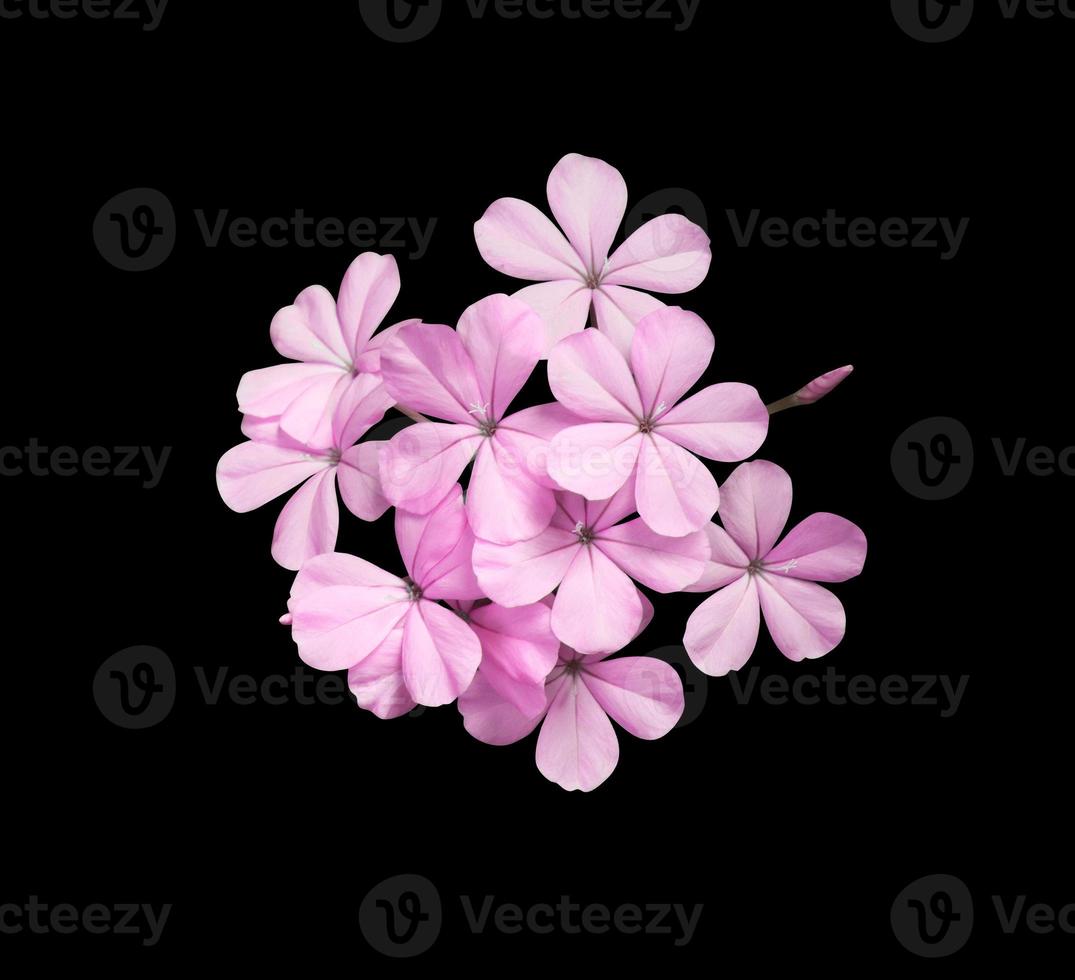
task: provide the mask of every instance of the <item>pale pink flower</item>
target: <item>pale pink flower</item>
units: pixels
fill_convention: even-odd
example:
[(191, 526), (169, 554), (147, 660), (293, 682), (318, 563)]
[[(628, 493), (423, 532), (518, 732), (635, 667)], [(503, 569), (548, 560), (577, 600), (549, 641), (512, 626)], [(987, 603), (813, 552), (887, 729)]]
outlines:
[(495, 201), (474, 228), (478, 248), (487, 263), (511, 277), (539, 282), (515, 294), (540, 313), (546, 328), (546, 354), (562, 338), (584, 329), (593, 308), (597, 324), (624, 354), (629, 350), (635, 323), (664, 304), (642, 290), (679, 295), (697, 287), (705, 278), (711, 262), (710, 242), (705, 232), (680, 214), (658, 216), (641, 227), (609, 258), (610, 249), (623, 220), (627, 204), (627, 186), (620, 172), (601, 160), (570, 153), (557, 164), (548, 180), (547, 195), (551, 209), (563, 233), (535, 206), (511, 197)]
[(482, 669), (458, 702), (467, 732), (486, 744), (505, 745), (522, 740), (541, 724), (536, 750), (536, 763), (543, 776), (567, 790), (593, 791), (613, 773), (619, 758), (619, 742), (610, 718), (634, 736), (651, 741), (667, 735), (682, 716), (684, 701), (681, 680), (671, 665), (650, 657), (606, 658), (610, 655), (583, 656), (563, 645), (557, 664), (545, 683), (545, 706), (537, 716), (528, 716), (489, 682)]
[(724, 462), (741, 461), (757, 451), (767, 435), (770, 415), (754, 387), (733, 382), (713, 385), (682, 401), (708, 368), (715, 346), (712, 332), (698, 316), (678, 308), (666, 308), (646, 317), (638, 325), (627, 362), (600, 331), (588, 330), (563, 340), (549, 356), (549, 382), (558, 401), (585, 423), (564, 429), (550, 441), (547, 472), (559, 485), (592, 500), (608, 499), (627, 483), (633, 484), (639, 512), (651, 529), (663, 535), (678, 536), (701, 530), (717, 511), (720, 493), (714, 476), (693, 454)]
[(760, 459), (737, 467), (722, 487), (720, 514), (723, 527), (712, 524), (707, 529), (713, 553), (704, 576), (686, 592), (718, 591), (696, 610), (688, 622), (684, 644), (695, 664), (708, 675), (721, 676), (743, 667), (756, 646), (762, 613), (777, 648), (790, 660), (816, 659), (831, 651), (843, 638), (846, 623), (843, 606), (833, 594), (816, 582), (843, 582), (861, 573), (867, 552), (866, 536), (855, 524), (833, 514), (817, 513), (803, 520), (777, 545), (790, 513), (793, 486), (786, 471), (772, 463)]
[(534, 603), (556, 590), (551, 626), (560, 641), (586, 654), (622, 649), (638, 633), (646, 605), (632, 579), (660, 593), (680, 592), (702, 576), (709, 553), (708, 539), (703, 531), (672, 539), (656, 534), (641, 520), (619, 523), (635, 511), (632, 486), (627, 485), (613, 499), (591, 503), (572, 493), (556, 493), (556, 510), (547, 529), (534, 538), (507, 546), (478, 540), (474, 552), (474, 571), (487, 596), (507, 608)]
[(249, 372), (241, 380), (237, 394), (240, 412), (255, 419), (272, 420), (292, 439), (304, 445), (324, 446), (328, 443), (335, 406), (349, 386), (363, 374), (378, 373), (381, 347), (404, 324), (397, 324), (373, 336), (401, 291), (396, 259), (370, 252), (358, 255), (345, 274), (337, 301), (323, 286), (312, 286), (301, 292), (294, 304), (278, 311), (269, 330), (274, 347), (283, 356), (295, 362)]
[(297, 571), (308, 558), (334, 550), (338, 533), (339, 513), (336, 491), (337, 482), (345, 504), (354, 515), (368, 522), (378, 519), (389, 507), (380, 490), (378, 454), (388, 443), (374, 442), (358, 443), (364, 434), (381, 420), (393, 403), (379, 378), (364, 374), (337, 399), (325, 444), (301, 444), (272, 421), (245, 419), (244, 431), (255, 438), (227, 452), (217, 466), (217, 487), (225, 503), (237, 512), (246, 514), (302, 484), (284, 507), (277, 522), (272, 543), (272, 557), (285, 568)]
[[(556, 665), (560, 643), (550, 630), (550, 606), (543, 602), (510, 610), (485, 600), (474, 601), (449, 601), (446, 605), (468, 624), (480, 642), (482, 656), (479, 670), (487, 683), (520, 712), (534, 718), (545, 710), (545, 680)], [(403, 630), (397, 627), (377, 651), (349, 670), (348, 684), (359, 705), (383, 719), (396, 718), (414, 709), (417, 703), (406, 687), (402, 666)]]
[(508, 408), (540, 361), (542, 341), (541, 321), (526, 304), (501, 294), (482, 300), (465, 311), (456, 331), (445, 325), (425, 324), (403, 326), (381, 352), (381, 371), (386, 386), (394, 399), (412, 409), (447, 423), (421, 423), (396, 434), (381, 457), (383, 493), (397, 508), (425, 514), (439, 503), (470, 462), (474, 464), (465, 503), (472, 527), (477, 537), (505, 544), (536, 536), (548, 526), (555, 507), (553, 485), (546, 471), (546, 450), (549, 437), (577, 420), (557, 404), (539, 406), (507, 417)]
[(405, 702), (400, 685), (413, 702), (432, 707), (449, 703), (470, 685), (482, 657), (481, 642), (464, 620), (440, 602), (477, 600), (483, 596), (470, 564), (474, 538), (468, 527), (460, 487), (456, 487), (430, 515), (422, 516), (396, 511), (396, 535), (407, 576), (401, 578), (354, 556), (339, 554), (323, 555), (306, 562), (295, 581), (288, 606), (293, 634), (302, 660), (316, 669), (330, 671), (348, 669), (351, 687), (382, 684), (380, 691), (367, 691), (367, 702), (390, 716)]

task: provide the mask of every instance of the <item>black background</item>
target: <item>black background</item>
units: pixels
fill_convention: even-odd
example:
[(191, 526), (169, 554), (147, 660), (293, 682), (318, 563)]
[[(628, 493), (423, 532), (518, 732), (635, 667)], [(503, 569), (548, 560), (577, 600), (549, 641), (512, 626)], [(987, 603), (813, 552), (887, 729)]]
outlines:
[[(367, 31), (354, 3), (172, 3), (155, 33), (112, 21), (3, 20), (5, 379), (0, 389), (0, 445), (174, 447), (159, 488), (120, 478), (2, 477), (6, 567), (4, 901), (175, 903), (159, 946), (114, 936), (0, 936), (4, 952), (152, 965), (168, 961), (254, 963), (294, 954), (317, 968), (340, 956), (352, 970), (568, 966), (575, 955), (605, 966), (942, 969), (982, 957), (1002, 966), (1069, 952), (1075, 936), (1001, 935), (989, 896), (1022, 894), (1060, 906), (1075, 899), (1070, 843), (1070, 635), (1066, 627), (1070, 477), (1002, 476), (990, 440), (1063, 448), (1073, 442), (1065, 336), (1070, 327), (1069, 67), (1075, 20), (1004, 19), (983, 0), (967, 34), (946, 44), (921, 44), (896, 27), (887, 3), (704, 4), (688, 32), (657, 22), (471, 21), (454, 3), (429, 39), (391, 45)], [(790, 665), (764, 635), (750, 664), (772, 674), (970, 675), (966, 698), (954, 718), (927, 706), (737, 705), (728, 680), (710, 680), (703, 716), (654, 744), (621, 735), (621, 765), (596, 793), (568, 795), (536, 772), (532, 740), (498, 750), (470, 739), (454, 706), (385, 724), (351, 705), (206, 704), (193, 668), (262, 677), (292, 673), (298, 660), (281, 616), (292, 577), (268, 555), (278, 505), (239, 517), (215, 493), (214, 464), (240, 437), (233, 393), (242, 372), (278, 361), (267, 336), (272, 314), (312, 282), (336, 289), (354, 249), (204, 247), (192, 212), (227, 208), (233, 216), (437, 217), (430, 250), (418, 261), (397, 250), (404, 289), (392, 315), (450, 323), (476, 298), (521, 287), (483, 264), (471, 228), (493, 199), (515, 195), (543, 207), (548, 170), (568, 151), (602, 157), (624, 172), (633, 202), (666, 187), (690, 188), (706, 203), (715, 259), (708, 281), (681, 301), (714, 327), (718, 351), (708, 380), (747, 380), (772, 401), (828, 369), (853, 362), (855, 376), (821, 405), (777, 416), (763, 452), (795, 479), (794, 520), (824, 509), (858, 522), (871, 542), (865, 574), (835, 590), (849, 611), (847, 639), (822, 662)], [(460, 911), (459, 894), (516, 902), (705, 903), (698, 935), (682, 950), (664, 936), (470, 936)], [(962, 250), (949, 262), (931, 250), (736, 247), (724, 209), (775, 216), (970, 217)], [(975, 895), (980, 923), (967, 949), (933, 965), (904, 951), (888, 924), (893, 897), (913, 879), (942, 871), (962, 877)], [(364, 943), (356, 910), (379, 881), (404, 872), (428, 876), (446, 904), (442, 939), (419, 960), (388, 962)], [(913, 422), (944, 414), (970, 428), (979, 462), (968, 488), (948, 502), (922, 502), (898, 486), (888, 462), (894, 441)], [(178, 212), (177, 248), (159, 269), (129, 274), (106, 264), (94, 246), (92, 220), (108, 197), (135, 186), (162, 190)], [(160, 726), (131, 733), (105, 720), (91, 695), (96, 668), (114, 652), (140, 643), (161, 647), (177, 667), (177, 706)], [(344, 513), (339, 547), (397, 569), (390, 517), (366, 526)], [(657, 618), (631, 652), (677, 645), (698, 596), (660, 598)]]

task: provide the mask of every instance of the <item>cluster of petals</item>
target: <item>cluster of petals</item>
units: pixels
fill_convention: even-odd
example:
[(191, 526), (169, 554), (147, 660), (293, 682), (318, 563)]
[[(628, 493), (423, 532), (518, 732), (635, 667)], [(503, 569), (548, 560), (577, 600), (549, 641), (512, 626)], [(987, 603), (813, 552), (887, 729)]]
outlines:
[[(569, 790), (593, 791), (611, 775), (620, 754), (614, 723), (636, 737), (652, 741), (669, 733), (683, 713), (683, 685), (671, 665), (651, 657), (616, 656), (645, 630), (655, 612), (645, 593), (712, 592), (690, 618), (683, 644), (700, 669), (717, 676), (741, 668), (752, 654), (764, 616), (776, 646), (793, 661), (818, 657), (833, 649), (845, 633), (844, 607), (820, 582), (841, 582), (861, 572), (867, 547), (862, 530), (833, 514), (814, 514), (777, 543), (791, 509), (791, 478), (772, 462), (750, 461), (767, 437), (770, 412), (753, 386), (727, 381), (696, 389), (715, 355), (714, 334), (699, 316), (648, 295), (684, 293), (702, 283), (710, 264), (709, 240), (701, 229), (677, 214), (654, 218), (612, 250), (628, 204), (623, 176), (605, 162), (573, 154), (559, 161), (548, 182), (548, 202), (560, 228), (534, 206), (511, 198), (495, 202), (475, 227), (478, 249), (492, 267), (537, 284), (482, 299), (464, 312), (455, 327), (409, 319), (379, 331), (401, 289), (395, 260), (366, 252), (348, 268), (337, 298), (319, 285), (305, 290), (271, 322), (271, 342), (289, 362), (246, 374), (237, 392), (245, 442), (224, 454), (217, 468), (217, 488), (229, 508), (245, 513), (293, 491), (277, 519), (271, 555), (296, 573), (285, 618), (303, 662), (320, 671), (345, 671), (357, 704), (383, 719), (456, 702), (468, 733), (489, 745), (511, 745), (537, 730), (536, 763), (543, 776)], [(335, 550), (339, 521), (338, 493), (354, 516), (374, 522), (392, 508), (400, 560), (395, 572)], [(851, 373), (849, 368), (824, 376), (774, 408), (817, 401)], [(384, 442), (369, 434), (393, 406), (419, 420)], [(555, 402), (513, 408), (524, 389), (546, 377)], [(705, 461), (742, 464), (719, 486)]]

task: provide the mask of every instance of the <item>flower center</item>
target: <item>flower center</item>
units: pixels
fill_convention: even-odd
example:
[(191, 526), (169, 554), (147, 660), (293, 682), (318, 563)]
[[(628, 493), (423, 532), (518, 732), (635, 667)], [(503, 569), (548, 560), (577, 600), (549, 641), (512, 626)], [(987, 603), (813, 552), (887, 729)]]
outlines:
[(747, 570), (750, 575), (757, 575), (763, 571), (763, 566), (762, 559), (756, 559), (751, 561)]
[(497, 423), (489, 416), (490, 406), (488, 402), (482, 405), (472, 403), (469, 412), (476, 420), (477, 425), (482, 435), (488, 438), (493, 436), (497, 430)]
[(643, 434), (647, 435), (653, 432), (657, 426), (659, 417), (664, 413), (667, 407), (666, 403), (662, 401), (653, 409), (651, 413), (644, 418), (639, 423), (639, 431)]
[(583, 522), (579, 521), (573, 530), (578, 537), (581, 544), (588, 545), (594, 540), (595, 534), (593, 530), (584, 526)]
[(408, 599), (412, 602), (417, 602), (423, 598), (423, 593), (421, 587), (416, 584), (410, 577), (404, 579), (408, 592)]

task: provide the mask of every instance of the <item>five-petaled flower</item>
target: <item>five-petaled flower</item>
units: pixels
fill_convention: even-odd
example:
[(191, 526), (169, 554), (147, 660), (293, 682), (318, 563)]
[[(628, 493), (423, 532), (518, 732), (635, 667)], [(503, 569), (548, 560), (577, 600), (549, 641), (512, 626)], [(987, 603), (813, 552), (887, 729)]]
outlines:
[(684, 644), (695, 664), (706, 673), (717, 677), (741, 668), (751, 656), (757, 642), (762, 613), (777, 648), (791, 660), (817, 659), (834, 649), (845, 633), (845, 612), (838, 598), (816, 582), (838, 583), (859, 575), (864, 565), (867, 548), (866, 536), (856, 525), (834, 514), (818, 513), (804, 519), (777, 545), (790, 513), (792, 490), (791, 478), (781, 467), (762, 459), (737, 467), (722, 487), (720, 515), (723, 527), (712, 524), (707, 529), (713, 554), (703, 577), (686, 591), (703, 592), (718, 590), (695, 611), (688, 623)]
[(538, 282), (514, 294), (539, 312), (546, 327), (546, 352), (560, 340), (585, 328), (592, 308), (596, 324), (624, 354), (629, 350), (635, 325), (648, 314), (663, 307), (661, 302), (642, 290), (671, 294), (686, 293), (703, 282), (711, 264), (710, 241), (703, 230), (678, 213), (652, 218), (628, 238), (610, 258), (611, 245), (622, 223), (627, 205), (627, 186), (620, 172), (601, 160), (569, 153), (553, 169), (546, 188), (550, 207), (564, 234), (535, 206), (511, 197), (495, 201), (474, 228), (478, 248), (488, 264), (511, 277)]

